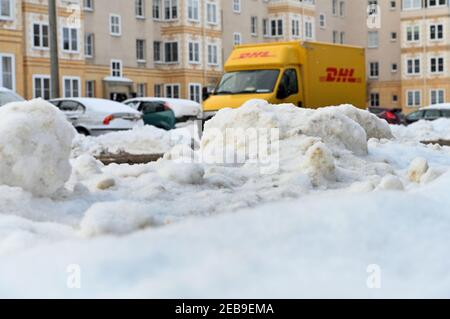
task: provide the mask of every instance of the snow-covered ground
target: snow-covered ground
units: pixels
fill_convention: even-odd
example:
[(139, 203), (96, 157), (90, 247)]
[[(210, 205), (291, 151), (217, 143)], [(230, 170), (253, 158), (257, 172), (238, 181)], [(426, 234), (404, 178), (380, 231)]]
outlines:
[[(187, 129), (171, 132), (148, 128), (91, 138), (76, 137), (70, 158), (72, 173), (62, 189), (44, 197), (33, 189), (24, 190), (20, 180), (0, 186), (0, 297), (238, 297), (375, 297), (446, 297), (450, 292), (450, 258), (447, 253), (450, 242), (450, 198), (446, 195), (450, 184), (450, 148), (419, 144), (423, 137), (410, 128), (391, 127), (371, 114), (346, 106), (332, 107), (319, 110), (302, 110), (289, 105), (272, 106), (260, 101), (252, 101), (238, 110), (224, 110), (207, 123), (198, 151), (191, 150)], [(159, 162), (142, 165), (102, 165), (91, 156), (106, 149), (116, 151), (167, 153)], [(450, 128), (443, 122), (432, 124), (432, 136), (445, 138)], [(261, 133), (268, 144), (268, 152), (261, 162), (261, 149), (253, 149), (248, 145), (261, 145)], [(0, 159), (4, 157), (3, 149), (9, 140), (0, 139)], [(235, 163), (220, 163), (221, 158), (240, 159)], [(75, 273), (81, 288), (71, 289)], [(247, 139), (234, 140), (243, 132), (248, 133)], [(43, 171), (43, 177), (52, 176), (51, 172)]]

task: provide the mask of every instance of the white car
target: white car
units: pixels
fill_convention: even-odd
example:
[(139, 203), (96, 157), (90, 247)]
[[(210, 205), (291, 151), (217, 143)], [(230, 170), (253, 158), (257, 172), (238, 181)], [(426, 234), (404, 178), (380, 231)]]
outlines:
[(123, 103), (133, 108), (134, 109), (138, 110), (140, 103), (145, 102), (161, 102), (163, 103), (174, 112), (176, 118), (178, 123), (196, 119), (202, 112), (202, 108), (200, 104), (194, 101), (183, 99), (166, 98), (152, 97), (143, 97), (139, 98), (135, 98), (124, 101)]
[(0, 87), (0, 106), (2, 106), (8, 103), (13, 102), (19, 102), (24, 101), (24, 99), (12, 91), (6, 88), (2, 87)]
[(143, 126), (142, 115), (136, 110), (121, 103), (105, 99), (89, 98), (63, 98), (49, 101), (64, 112), (68, 119), (80, 134), (95, 136), (116, 131), (129, 130), (137, 126)]

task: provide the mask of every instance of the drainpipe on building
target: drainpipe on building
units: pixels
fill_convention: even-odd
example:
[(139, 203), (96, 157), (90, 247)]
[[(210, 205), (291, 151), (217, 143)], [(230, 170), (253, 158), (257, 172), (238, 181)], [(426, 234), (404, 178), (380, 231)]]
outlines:
[(49, 24), (49, 31), (50, 53), (51, 79), (51, 98), (60, 98), (60, 91), (59, 68), (58, 46), (57, 27), (57, 11), (56, 0), (49, 0), (48, 4)]

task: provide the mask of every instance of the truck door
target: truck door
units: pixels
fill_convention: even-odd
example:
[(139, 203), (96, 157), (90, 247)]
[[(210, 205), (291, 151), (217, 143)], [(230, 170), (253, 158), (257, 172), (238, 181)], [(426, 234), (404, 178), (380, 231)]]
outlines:
[(303, 103), (302, 104), (303, 99), (300, 92), (299, 73), (297, 68), (288, 68), (284, 70), (284, 71), (277, 90), (277, 103), (291, 103), (297, 106), (302, 107)]

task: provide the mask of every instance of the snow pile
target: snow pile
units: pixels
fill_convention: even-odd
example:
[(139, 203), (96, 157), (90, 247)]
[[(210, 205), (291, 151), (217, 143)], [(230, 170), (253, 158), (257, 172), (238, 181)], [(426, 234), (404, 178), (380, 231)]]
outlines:
[(152, 207), (141, 203), (129, 201), (116, 201), (114, 202), (106, 202), (94, 204), (92, 207), (87, 210), (84, 217), (81, 222), (80, 227), (81, 233), (85, 236), (92, 236), (104, 234), (110, 234), (123, 235), (139, 229), (142, 229), (153, 226), (159, 226), (164, 224), (164, 219), (156, 214), (152, 213)]
[(27, 102), (18, 102), (9, 104), (0, 108), (0, 184), (18, 187), (39, 196), (50, 196), (63, 186), (70, 176), (71, 168), (69, 161), (72, 140), (75, 135), (74, 129), (61, 112), (54, 106), (40, 99)]
[(99, 155), (102, 153), (116, 153), (125, 152), (131, 154), (161, 154), (167, 152), (174, 146), (179, 144), (192, 145), (192, 139), (189, 132), (184, 128), (170, 131), (166, 131), (152, 126), (145, 126), (143, 127), (136, 127), (131, 130), (110, 133), (98, 136), (98, 137), (78, 135), (73, 144), (73, 157), (77, 157), (83, 154)]
[(408, 126), (391, 126), (392, 131), (397, 139), (404, 141), (411, 141), (422, 142), (442, 140), (450, 140), (450, 119), (445, 118), (441, 118), (434, 121), (428, 121), (422, 120), (412, 124)]

